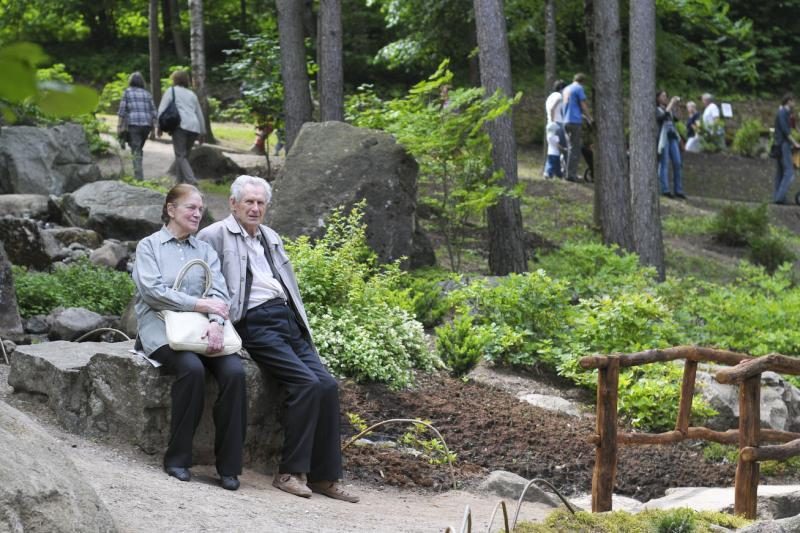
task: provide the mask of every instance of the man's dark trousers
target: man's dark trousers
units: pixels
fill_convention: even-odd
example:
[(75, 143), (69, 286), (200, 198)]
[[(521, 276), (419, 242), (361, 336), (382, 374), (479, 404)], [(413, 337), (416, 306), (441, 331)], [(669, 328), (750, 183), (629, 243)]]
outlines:
[(304, 336), (295, 314), (290, 305), (281, 302), (271, 301), (247, 311), (236, 327), (251, 358), (281, 384), (286, 393), (282, 423), (285, 432), (281, 463), (279, 469), (281, 473), (308, 473), (308, 481), (339, 480), (342, 476), (340, 438), (338, 383), (325, 369), (315, 349)]
[(780, 156), (777, 160), (773, 198), (773, 202), (778, 203), (787, 203), (786, 197), (790, 186), (794, 179), (794, 170), (791, 151), (791, 145), (787, 142), (782, 142)]

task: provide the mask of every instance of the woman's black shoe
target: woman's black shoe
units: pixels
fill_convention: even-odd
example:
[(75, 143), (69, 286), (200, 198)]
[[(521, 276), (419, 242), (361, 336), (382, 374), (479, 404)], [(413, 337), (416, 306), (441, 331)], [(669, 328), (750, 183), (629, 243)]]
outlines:
[(187, 482), (191, 480), (191, 474), (189, 468), (175, 467), (166, 467), (165, 469), (167, 474), (172, 477), (174, 477), (181, 481)]
[(240, 483), (237, 476), (220, 476), (220, 483), (223, 489), (234, 491), (238, 489), (240, 485)]

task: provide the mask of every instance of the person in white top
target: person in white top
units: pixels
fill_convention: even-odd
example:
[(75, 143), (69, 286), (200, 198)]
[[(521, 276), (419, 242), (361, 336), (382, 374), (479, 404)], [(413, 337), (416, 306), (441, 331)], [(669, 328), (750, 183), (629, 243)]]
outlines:
[(559, 136), (559, 125), (554, 122), (547, 125), (547, 158), (545, 166), (544, 176), (549, 179), (554, 177), (563, 178), (561, 159), (561, 154), (565, 147), (561, 142)]
[[(562, 146), (567, 146), (567, 141), (563, 125), (562, 104), (563, 100), (562, 95), (562, 91), (566, 85), (564, 81), (560, 79), (554, 82), (553, 87), (553, 91), (548, 97), (545, 102), (546, 122), (546, 138), (549, 138), (549, 127), (552, 123), (557, 125), (556, 133), (558, 137), (558, 143)], [(548, 175), (546, 162), (546, 167), (544, 173), (545, 177), (552, 177), (552, 174)], [(548, 147), (548, 156), (550, 155), (550, 151)], [(562, 177), (559, 173), (557, 177)]]
[[(158, 114), (161, 115), (174, 98), (180, 117), (180, 126), (172, 133), (173, 147), (175, 159), (173, 167), (177, 183), (197, 184), (197, 180), (188, 160), (188, 155), (196, 140), (202, 145), (205, 141), (206, 129), (204, 116), (199, 102), (194, 92), (189, 89), (190, 81), (188, 72), (179, 69), (172, 74), (171, 79), (173, 86), (165, 93), (160, 102)], [(156, 136), (161, 137), (163, 132), (158, 127)]]
[(709, 93), (704, 93), (702, 96), (702, 101), (704, 105), (704, 109), (702, 118), (704, 126), (712, 126), (720, 117), (720, 111), (717, 105), (713, 101), (713, 96)]

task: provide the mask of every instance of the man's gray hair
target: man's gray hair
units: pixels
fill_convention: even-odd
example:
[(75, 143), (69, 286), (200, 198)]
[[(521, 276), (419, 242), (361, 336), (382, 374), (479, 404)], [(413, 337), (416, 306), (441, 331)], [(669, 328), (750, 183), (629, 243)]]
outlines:
[(707, 92), (703, 94), (701, 98), (704, 100), (713, 100), (713, 95), (710, 93)]
[(271, 200), (272, 192), (272, 188), (268, 182), (262, 178), (248, 175), (239, 175), (231, 185), (231, 197), (237, 202), (241, 201), (243, 191), (245, 186), (250, 185), (261, 187), (264, 189), (266, 198), (266, 203), (269, 204)]

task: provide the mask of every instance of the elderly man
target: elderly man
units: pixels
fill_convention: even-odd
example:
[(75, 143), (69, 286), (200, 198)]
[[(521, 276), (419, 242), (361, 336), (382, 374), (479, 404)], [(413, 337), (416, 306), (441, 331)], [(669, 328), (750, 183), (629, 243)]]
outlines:
[(584, 73), (576, 73), (573, 79), (573, 83), (565, 87), (562, 94), (562, 108), (563, 120), (568, 142), (567, 165), (567, 181), (577, 181), (578, 164), (581, 156), (583, 119), (591, 124), (592, 120), (589, 110), (586, 96), (583, 86), (585, 79)]
[(271, 186), (261, 178), (243, 175), (238, 177), (231, 186), (230, 206), (232, 215), (203, 229), (197, 236), (212, 245), (222, 261), (222, 269), (231, 297), (229, 314), (251, 358), (280, 383), (286, 392), (282, 423), (285, 431), (281, 463), (273, 481), (275, 487), (297, 496), (310, 497), (313, 491), (337, 499), (355, 503), (359, 498), (345, 491), (337, 481), (343, 476), (340, 444), (338, 384), (324, 367), (312, 342), (309, 324), (300, 295), (295, 275), (278, 234), (262, 223), (271, 195)]
[(794, 169), (792, 159), (792, 148), (799, 149), (800, 145), (791, 136), (790, 117), (795, 106), (794, 99), (791, 93), (787, 93), (783, 97), (775, 119), (773, 147), (771, 155), (776, 158), (776, 171), (774, 182), (773, 203), (781, 205), (787, 204), (786, 197), (790, 186), (794, 179)]

